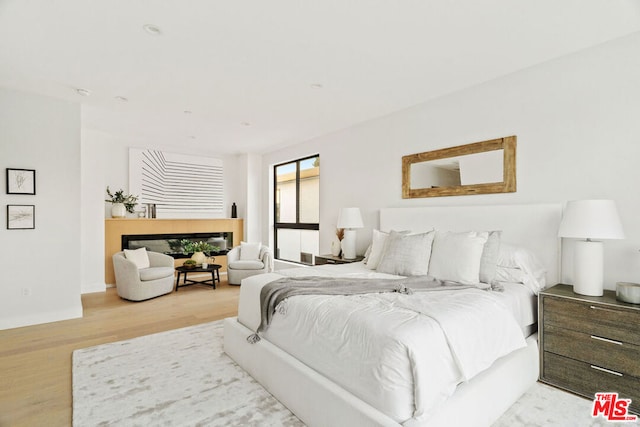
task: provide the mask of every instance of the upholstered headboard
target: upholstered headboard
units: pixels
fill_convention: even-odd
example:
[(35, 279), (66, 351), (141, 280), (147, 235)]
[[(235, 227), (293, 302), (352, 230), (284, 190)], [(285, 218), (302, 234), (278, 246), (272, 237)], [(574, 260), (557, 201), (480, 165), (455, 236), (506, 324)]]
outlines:
[(533, 204), (531, 205), (502, 205), (399, 208), (386, 208), (380, 210), (380, 227), (381, 231), (400, 230), (410, 230), (414, 232), (427, 231), (434, 229), (452, 231), (485, 231), (502, 230), (502, 241), (528, 249), (534, 253), (545, 266), (547, 270), (547, 284), (551, 285), (560, 282), (560, 240), (557, 235), (558, 229), (562, 214), (562, 204)]

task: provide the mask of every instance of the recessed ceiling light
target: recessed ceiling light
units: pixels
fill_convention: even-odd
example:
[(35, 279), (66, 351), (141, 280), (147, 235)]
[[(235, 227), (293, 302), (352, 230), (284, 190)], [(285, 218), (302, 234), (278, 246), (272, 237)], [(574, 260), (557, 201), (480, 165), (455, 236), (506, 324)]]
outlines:
[(243, 126), (247, 127), (251, 126), (251, 123), (249, 122), (244, 121), (244, 122), (239, 123)]
[(190, 110), (184, 110), (184, 112), (183, 110), (184, 114), (192, 114), (192, 111)]
[(155, 36), (162, 35), (162, 31), (161, 30), (158, 26), (151, 24), (147, 24), (143, 26), (143, 28), (147, 33)]
[(192, 135), (190, 135), (189, 138), (192, 139), (196, 139), (196, 136)]
[(126, 102), (124, 103), (128, 102), (128, 98), (121, 96), (116, 96), (115, 99), (121, 102)]
[(81, 88), (77, 88), (76, 90), (75, 88), (76, 93), (82, 96), (90, 96), (92, 92), (86, 89)]
[(319, 83), (313, 83), (315, 84), (311, 84), (310, 87), (314, 89), (322, 89), (323, 87), (323, 85)]

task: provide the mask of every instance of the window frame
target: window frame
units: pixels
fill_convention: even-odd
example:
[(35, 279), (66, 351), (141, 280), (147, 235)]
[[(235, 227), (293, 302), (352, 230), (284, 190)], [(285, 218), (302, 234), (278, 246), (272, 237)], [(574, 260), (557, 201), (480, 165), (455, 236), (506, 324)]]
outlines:
[[(274, 235), (274, 259), (280, 260), (278, 248), (278, 230), (283, 229), (308, 230), (319, 231), (319, 223), (306, 223), (300, 222), (300, 180), (301, 174), (300, 167), (300, 163), (306, 160), (316, 158), (320, 158), (320, 154), (315, 154), (298, 159), (275, 164), (273, 168), (273, 201)], [(277, 168), (283, 166), (295, 163), (296, 167), (295, 182), (296, 190), (296, 222), (278, 222), (278, 189)], [(281, 259), (283, 261), (299, 263), (293, 260)], [(299, 264), (307, 265), (308, 264), (300, 263)]]

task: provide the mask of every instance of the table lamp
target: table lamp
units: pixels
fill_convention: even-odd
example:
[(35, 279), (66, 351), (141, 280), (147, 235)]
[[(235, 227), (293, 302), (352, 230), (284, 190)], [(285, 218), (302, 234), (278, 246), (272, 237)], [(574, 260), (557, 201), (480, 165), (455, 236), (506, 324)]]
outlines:
[(558, 237), (584, 239), (575, 242), (574, 263), (574, 278), (573, 289), (576, 294), (595, 296), (603, 296), (603, 282), (604, 278), (603, 269), (603, 242), (590, 239), (624, 239), (624, 234), (615, 203), (611, 200), (580, 200), (567, 202), (560, 225), (558, 233)]
[(343, 259), (356, 259), (356, 228), (363, 228), (363, 222), (359, 208), (342, 208), (339, 212), (337, 227), (344, 229), (344, 236), (342, 242)]

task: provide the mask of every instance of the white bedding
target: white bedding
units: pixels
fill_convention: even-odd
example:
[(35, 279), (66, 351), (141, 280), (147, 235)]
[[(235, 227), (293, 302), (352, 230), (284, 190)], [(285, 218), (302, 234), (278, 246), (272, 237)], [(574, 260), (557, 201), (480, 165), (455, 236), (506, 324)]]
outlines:
[[(281, 270), (276, 273), (271, 273), (254, 276), (242, 284), (240, 294), (238, 320), (250, 329), (256, 330), (260, 323), (260, 304), (259, 300), (260, 290), (265, 284), (284, 276), (291, 277), (314, 276), (372, 278), (401, 278), (401, 276), (396, 276), (367, 269), (363, 262), (354, 262), (356, 263), (326, 265), (310, 267), (303, 267)], [(537, 322), (537, 299), (532, 291), (522, 284), (516, 283), (503, 283), (504, 291), (495, 293), (496, 297), (501, 299), (511, 310), (523, 331)]]
[[(425, 419), (453, 393), (458, 384), (490, 366), (494, 360), (525, 345), (519, 323), (534, 320), (530, 290), (528, 295), (516, 286), (505, 286), (505, 292), (488, 292), (474, 289), (416, 294), (408, 296), (397, 294), (371, 294), (355, 296), (299, 296), (287, 300), (285, 314), (276, 314), (270, 326), (262, 336), (400, 423), (410, 419)], [(238, 320), (254, 331), (260, 323), (259, 294), (263, 285), (283, 275), (271, 273), (250, 278), (242, 283)], [(288, 276), (398, 277), (367, 270), (361, 263), (286, 270), (279, 272)], [(465, 313), (461, 324), (451, 313)]]

